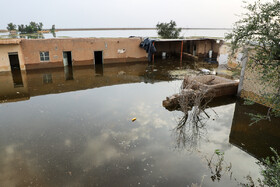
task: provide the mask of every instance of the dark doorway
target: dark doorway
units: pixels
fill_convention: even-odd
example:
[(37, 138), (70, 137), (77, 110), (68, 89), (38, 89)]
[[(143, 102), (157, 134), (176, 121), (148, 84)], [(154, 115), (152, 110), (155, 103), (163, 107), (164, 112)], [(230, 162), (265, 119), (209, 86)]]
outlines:
[(9, 57), (11, 69), (12, 71), (15, 70), (20, 70), (20, 65), (18, 55), (18, 53), (9, 53)]
[(63, 54), (63, 62), (64, 66), (72, 66), (72, 56), (71, 51), (64, 51)]
[(196, 44), (194, 44), (193, 47), (193, 55), (196, 56), (196, 52), (197, 48), (196, 50)]
[(16, 52), (14, 53), (9, 53), (9, 62), (10, 60), (11, 71), (13, 79), (14, 86), (15, 88), (18, 87), (22, 87), (24, 86), (23, 83), (20, 67), (19, 59), (18, 57), (18, 53)]
[(94, 59), (95, 65), (99, 64), (103, 64), (103, 52), (101, 51), (94, 51)]

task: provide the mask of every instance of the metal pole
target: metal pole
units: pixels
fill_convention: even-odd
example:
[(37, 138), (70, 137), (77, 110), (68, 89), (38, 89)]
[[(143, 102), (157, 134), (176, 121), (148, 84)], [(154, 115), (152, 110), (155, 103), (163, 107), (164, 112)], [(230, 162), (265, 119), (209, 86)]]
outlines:
[(181, 49), (180, 62), (182, 62), (183, 52), (183, 40), (181, 43)]
[[(154, 53), (152, 57), (152, 61), (154, 64)], [(155, 46), (155, 42), (153, 42), (153, 46)]]
[(240, 97), (242, 89), (243, 89), (243, 85), (245, 73), (246, 66), (248, 59), (248, 49), (244, 49), (243, 52), (243, 56), (241, 60), (242, 66), (240, 77), (240, 79), (238, 87), (237, 96), (239, 96)]

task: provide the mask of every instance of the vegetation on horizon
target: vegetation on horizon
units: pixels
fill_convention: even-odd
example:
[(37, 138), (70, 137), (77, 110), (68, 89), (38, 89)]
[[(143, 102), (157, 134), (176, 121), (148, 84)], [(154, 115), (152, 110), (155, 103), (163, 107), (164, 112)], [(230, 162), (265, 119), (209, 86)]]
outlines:
[(172, 20), (168, 23), (158, 23), (156, 26), (157, 32), (160, 37), (166, 39), (174, 39), (179, 38), (180, 33), (182, 29), (180, 28), (176, 28), (176, 22)]
[[(21, 24), (17, 26), (15, 24), (11, 23), (8, 24), (6, 28), (7, 28), (8, 31), (14, 31), (14, 30), (20, 33), (21, 34), (32, 34), (37, 33), (41, 31), (43, 31), (43, 23), (41, 22), (37, 23), (32, 21), (27, 25)], [(54, 33), (55, 31), (55, 25), (52, 25), (52, 29), (51, 27), (50, 32)]]

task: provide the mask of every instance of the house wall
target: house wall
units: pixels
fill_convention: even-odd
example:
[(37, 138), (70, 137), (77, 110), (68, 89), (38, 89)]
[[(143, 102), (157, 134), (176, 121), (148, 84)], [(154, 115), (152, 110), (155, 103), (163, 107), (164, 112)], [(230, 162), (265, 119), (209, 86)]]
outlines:
[[(245, 68), (243, 83), (241, 92), (241, 96), (242, 98), (246, 98), (255, 102), (266, 106), (271, 107), (271, 106), (267, 100), (263, 96), (267, 94), (276, 94), (278, 88), (273, 87), (271, 84), (265, 82), (261, 79), (262, 73), (261, 75), (262, 71), (261, 66), (256, 66), (254, 67), (249, 65), (248, 61)], [(239, 48), (234, 52), (236, 53), (232, 54), (231, 44), (223, 44), (220, 48), (220, 55), (218, 59), (220, 65), (225, 64), (229, 67), (235, 69), (236, 67), (237, 71), (242, 65), (242, 62), (241, 62), (244, 55), (243, 52), (243, 48)], [(250, 50), (248, 56), (250, 61), (250, 56), (254, 55), (254, 50)]]
[(274, 87), (272, 87), (272, 85), (268, 83), (265, 83), (261, 78), (261, 67), (255, 66), (257, 67), (252, 67), (247, 64), (249, 63), (247, 63), (244, 76), (243, 85), (241, 93), (241, 97), (250, 99), (251, 100), (255, 102), (266, 106), (271, 107), (269, 103), (263, 96), (262, 98), (263, 95), (270, 94), (276, 94), (278, 90), (278, 88)]
[[(246, 98), (260, 104), (270, 107), (270, 105), (268, 101), (263, 96), (267, 94), (273, 94), (277, 93), (277, 88), (276, 88), (271, 85), (267, 83), (262, 81), (261, 77), (262, 75), (261, 66), (256, 66), (254, 67), (249, 65), (249, 61), (246, 64), (244, 75), (242, 88), (241, 92), (241, 96), (242, 98)], [(220, 65), (224, 64), (231, 68), (236, 69), (240, 69), (242, 65), (242, 60), (244, 55), (243, 51), (245, 50), (242, 47), (237, 49), (236, 50), (234, 54), (232, 54), (231, 44), (223, 44), (220, 48), (220, 52), (218, 60)], [(248, 54), (248, 57), (250, 61), (250, 56), (254, 55), (254, 50), (250, 50)]]
[[(22, 40), (21, 45), (22, 50), (24, 57), (26, 69), (46, 68), (51, 67), (63, 67), (63, 51), (72, 51), (72, 66), (83, 65), (89, 65), (94, 64), (94, 51), (103, 51), (104, 64), (109, 63), (114, 63), (136, 61), (147, 61), (147, 56), (146, 51), (139, 47), (141, 40), (138, 38), (116, 38), (112, 39), (92, 38), (77, 38), (73, 39), (42, 39), (26, 40)], [(50, 58), (50, 62), (40, 62), (40, 51), (49, 51)]]
[(9, 44), (1, 45), (0, 43), (0, 72), (3, 71), (10, 71), (11, 69), (9, 57), (9, 53), (13, 52), (17, 52), (18, 54), (20, 64), (20, 68), (23, 70), (25, 70), (24, 60), (20, 46), (21, 45), (15, 44)]
[(241, 60), (243, 56), (243, 52), (242, 54), (243, 49), (242, 48), (238, 48), (236, 52), (233, 55), (232, 52), (231, 45), (228, 43), (226, 43), (222, 45), (221, 46), (219, 49), (219, 55), (218, 60), (219, 64), (225, 64), (231, 68), (236, 68), (237, 66), (241, 66)]

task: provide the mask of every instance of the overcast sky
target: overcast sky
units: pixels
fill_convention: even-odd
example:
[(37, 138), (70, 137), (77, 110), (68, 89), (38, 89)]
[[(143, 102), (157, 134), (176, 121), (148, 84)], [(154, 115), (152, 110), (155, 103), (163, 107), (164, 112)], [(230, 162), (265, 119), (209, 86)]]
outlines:
[[(232, 24), (238, 19), (237, 15), (244, 11), (242, 8), (242, 0), (98, 0), (49, 0), (45, 1), (41, 0), (15, 0), (11, 1), (2, 1), (0, 15), (0, 29), (5, 29), (8, 23), (12, 22), (17, 25), (20, 24), (27, 24), (31, 21), (40, 22), (44, 23), (44, 28), (50, 28), (53, 23), (58, 28), (76, 28), (99, 27), (154, 27), (159, 22), (168, 22), (173, 19), (179, 27), (232, 27)], [(254, 2), (254, 0), (246, 0), (249, 2)]]

